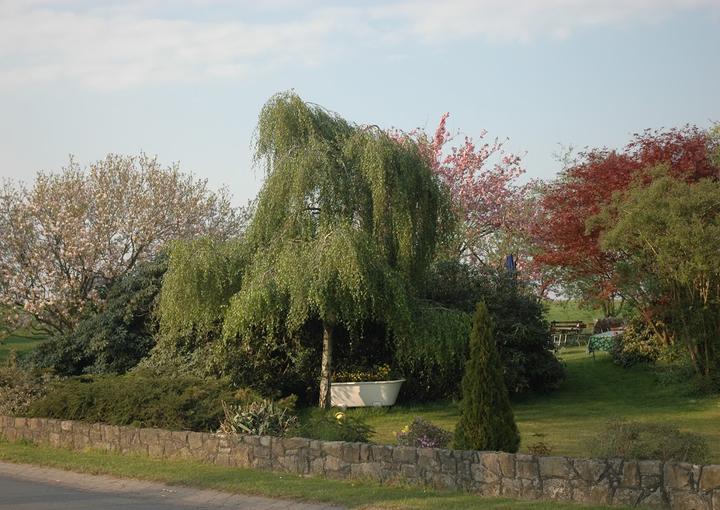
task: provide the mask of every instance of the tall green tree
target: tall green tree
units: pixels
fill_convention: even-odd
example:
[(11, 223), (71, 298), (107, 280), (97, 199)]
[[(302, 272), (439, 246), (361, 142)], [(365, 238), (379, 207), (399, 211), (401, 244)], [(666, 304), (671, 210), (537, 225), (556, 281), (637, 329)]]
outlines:
[(520, 438), (511, 407), (507, 389), (504, 382), (502, 371), (502, 364), (493, 338), (491, 317), (485, 304), (482, 302), (477, 305), (473, 321), (473, 327), (470, 338), (470, 356), (465, 368), (462, 384), (463, 397), (460, 403), (460, 418), (455, 430), (455, 447), (461, 449), (487, 450), (516, 452), (519, 446)]
[(319, 405), (329, 408), (334, 341), (340, 327), (356, 336), (362, 336), (362, 325), (368, 321), (384, 324), (389, 331), (399, 332), (408, 325), (415, 290), (423, 280), (442, 231), (446, 199), (436, 177), (415, 142), (406, 137), (394, 138), (376, 127), (357, 126), (320, 107), (302, 101), (295, 93), (281, 93), (270, 99), (261, 112), (257, 129), (256, 161), (264, 167), (266, 177), (246, 239), (251, 256), (239, 291), (229, 300), (223, 330), (226, 342), (265, 334), (268, 338), (297, 334), (308, 321), (319, 320), (323, 326)]

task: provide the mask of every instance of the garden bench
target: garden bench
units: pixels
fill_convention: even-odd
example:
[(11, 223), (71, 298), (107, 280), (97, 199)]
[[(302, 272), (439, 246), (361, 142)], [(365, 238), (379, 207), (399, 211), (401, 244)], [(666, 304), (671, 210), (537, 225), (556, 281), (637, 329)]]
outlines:
[(582, 321), (551, 321), (551, 332), (556, 351), (567, 344), (569, 338), (571, 338), (578, 342), (587, 325)]

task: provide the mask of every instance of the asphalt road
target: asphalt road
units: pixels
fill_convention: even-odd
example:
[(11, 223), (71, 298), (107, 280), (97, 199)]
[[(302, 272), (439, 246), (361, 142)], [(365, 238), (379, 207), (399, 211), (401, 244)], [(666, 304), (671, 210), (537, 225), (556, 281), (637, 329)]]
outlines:
[(226, 509), (249, 510), (343, 510), (335, 507), (232, 494), (215, 491), (170, 486), (149, 482), (73, 473), (55, 469), (5, 463), (0, 462), (0, 510), (90, 510), (177, 510), (200, 509), (215, 510)]

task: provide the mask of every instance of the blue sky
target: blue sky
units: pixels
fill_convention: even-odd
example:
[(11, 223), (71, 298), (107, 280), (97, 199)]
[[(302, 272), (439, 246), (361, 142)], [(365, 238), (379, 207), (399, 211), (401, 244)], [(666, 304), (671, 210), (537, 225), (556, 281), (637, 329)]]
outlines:
[(487, 129), (489, 137), (509, 138), (508, 148), (523, 154), (529, 177), (551, 178), (559, 167), (554, 156), (562, 146), (622, 146), (635, 131), (693, 123), (706, 127), (720, 119), (720, 0), (445, 0), (349, 1), (345, 2), (273, 0), (265, 2), (194, 0), (160, 1), (0, 0), (0, 176), (31, 180), (36, 171), (61, 169), (72, 153), (81, 164), (103, 157), (107, 152), (157, 154), (162, 162), (179, 161), (183, 169), (208, 179), (213, 187), (227, 185), (239, 204), (255, 195), (263, 177), (251, 167), (251, 136), (262, 104), (275, 92), (294, 88), (304, 99), (318, 103), (354, 121), (388, 127), (433, 129), (443, 112), (450, 112), (450, 129), (473, 137)]

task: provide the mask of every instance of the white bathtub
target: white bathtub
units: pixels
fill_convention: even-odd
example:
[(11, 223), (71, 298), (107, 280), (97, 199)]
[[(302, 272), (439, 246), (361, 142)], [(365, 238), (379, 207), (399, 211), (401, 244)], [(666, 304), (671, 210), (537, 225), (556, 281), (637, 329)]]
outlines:
[(395, 404), (399, 391), (404, 379), (389, 381), (363, 382), (351, 382), (331, 383), (331, 406), (340, 407), (391, 406)]

